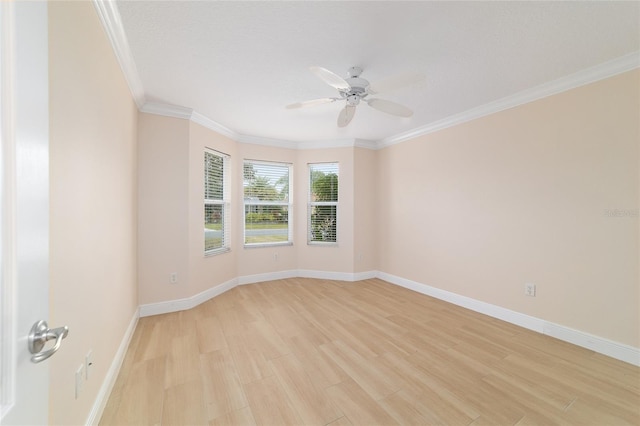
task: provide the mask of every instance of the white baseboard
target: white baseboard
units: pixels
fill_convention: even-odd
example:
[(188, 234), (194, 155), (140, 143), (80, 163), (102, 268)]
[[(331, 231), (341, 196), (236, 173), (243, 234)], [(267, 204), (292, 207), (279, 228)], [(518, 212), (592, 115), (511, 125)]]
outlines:
[(85, 425), (97, 425), (100, 420), (107, 402), (117, 378), (128, 348), (136, 327), (139, 317), (139, 308), (136, 309), (123, 337), (109, 369), (97, 395)]
[(541, 333), (543, 332), (544, 321), (540, 319), (471, 298), (406, 279), (382, 272), (378, 272), (378, 278), (397, 285), (456, 305), (526, 328)]
[(298, 269), (296, 270), (291, 270), (274, 272), (270, 273), (251, 275), (239, 277), (238, 281), (240, 285), (283, 279), (290, 278), (311, 278), (354, 282), (377, 277), (377, 271), (370, 271), (354, 273), (325, 271), (315, 270)]
[(346, 272), (336, 272), (326, 271), (312, 270), (298, 269), (297, 272), (297, 276), (303, 278), (310, 278), (330, 280), (347, 281), (351, 282), (355, 280), (355, 274)]
[(281, 279), (294, 278), (298, 276), (296, 270), (289, 270), (285, 271), (282, 271), (251, 275), (249, 275), (238, 277), (238, 284), (241, 285), (270, 281)]
[(239, 285), (244, 285), (249, 284), (297, 277), (347, 281), (353, 282), (366, 279), (377, 278), (378, 271), (370, 271), (355, 273), (338, 272), (311, 270), (287, 270), (274, 272), (242, 276), (218, 285), (193, 296), (186, 298), (141, 305), (140, 308), (140, 317), (143, 317), (187, 310), (192, 308)]
[(188, 298), (143, 305), (140, 306), (140, 317), (180, 311), (192, 308), (239, 285), (249, 284), (297, 277), (347, 281), (351, 282), (374, 278), (379, 278), (390, 283), (490, 316), (594, 351), (640, 367), (640, 349), (609, 340), (495, 305), (390, 274), (378, 271), (369, 271), (354, 273), (298, 269), (243, 276), (228, 281)]
[(626, 345), (534, 317), (464, 296), (383, 272), (378, 272), (377, 277), (390, 283), (466, 308), (555, 338), (640, 367), (640, 349)]
[(353, 274), (353, 280), (351, 281), (360, 281), (368, 279), (373, 279), (378, 277), (378, 271), (373, 270), (375, 271), (368, 271), (358, 272)]
[(140, 305), (140, 317), (144, 317), (149, 316), (180, 311), (190, 309), (237, 286), (238, 284), (238, 278), (233, 279), (206, 290), (193, 296), (186, 298), (162, 302)]
[(543, 334), (545, 334), (558, 339), (593, 351), (640, 367), (640, 349), (612, 341), (593, 335), (549, 322), (545, 322)]
[(356, 273), (333, 272), (327, 271), (305, 270), (288, 270), (259, 274), (242, 276), (228, 281), (206, 290), (196, 295), (186, 298), (141, 305), (140, 308), (140, 317), (143, 317), (168, 313), (190, 309), (239, 285), (243, 285), (297, 277), (335, 280), (346, 281), (356, 281), (373, 278), (377, 277), (377, 271), (371, 271)]

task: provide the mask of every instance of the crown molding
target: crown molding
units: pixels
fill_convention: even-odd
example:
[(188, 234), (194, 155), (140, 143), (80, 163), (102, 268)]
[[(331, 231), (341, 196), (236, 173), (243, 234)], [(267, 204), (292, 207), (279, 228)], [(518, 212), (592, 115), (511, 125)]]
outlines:
[(109, 39), (116, 57), (121, 68), (135, 103), (139, 109), (145, 104), (145, 96), (144, 89), (137, 70), (121, 20), (119, 12), (115, 1), (99, 0), (91, 0), (94, 6), (105, 31)]
[(298, 143), (298, 149), (305, 150), (319, 149), (334, 148), (353, 147), (357, 146), (358, 139), (337, 139), (335, 140), (327, 140), (307, 141)]
[(332, 148), (352, 147), (355, 146), (355, 139), (339, 139), (335, 140), (321, 140), (298, 142), (298, 149), (303, 150), (310, 150)]
[(141, 112), (158, 115), (189, 120), (204, 127), (214, 131), (231, 139), (237, 141), (241, 136), (224, 126), (206, 117), (190, 108), (157, 102), (147, 102), (139, 108)]
[(321, 149), (359, 146), (371, 149), (375, 149), (375, 142), (371, 141), (355, 139), (323, 140), (315, 141), (301, 142), (239, 134), (220, 124), (189, 108), (157, 102), (146, 102), (139, 110), (146, 113), (189, 120), (215, 132), (223, 135), (239, 143), (251, 144), (298, 150)]
[(336, 148), (350, 146), (376, 150), (403, 142), (479, 118), (563, 92), (629, 71), (640, 67), (640, 51), (636, 51), (613, 60), (520, 92), (425, 125), (378, 141), (355, 139), (322, 140), (301, 142), (267, 138), (256, 136), (242, 135), (188, 108), (153, 102), (145, 102), (139, 111), (178, 118), (188, 119), (207, 128), (230, 138), (236, 142), (300, 150)]
[(362, 139), (355, 139), (354, 146), (357, 147), (374, 150), (378, 149), (378, 141)]
[(214, 131), (231, 139), (237, 141), (239, 137), (237, 133), (230, 129), (212, 120), (197, 112), (193, 111), (190, 118), (193, 122), (203, 126), (204, 127)]
[(408, 131), (375, 141), (358, 139), (336, 140), (323, 140), (303, 142), (280, 140), (240, 134), (191, 109), (154, 102), (146, 102), (144, 90), (133, 58), (115, 1), (103, 0), (92, 0), (124, 75), (138, 109), (143, 112), (179, 118), (188, 119), (207, 128), (238, 142), (294, 149), (319, 149), (352, 146), (370, 149), (380, 149), (508, 109), (623, 73), (640, 67), (640, 51), (636, 51), (604, 63), (491, 102)]
[(300, 150), (326, 149), (331, 148), (356, 147), (371, 149), (376, 149), (376, 142), (374, 141), (361, 139), (335, 139), (308, 141), (290, 141), (266, 138), (254, 136), (240, 135), (236, 140), (241, 143), (246, 143)]
[(155, 102), (147, 102), (139, 108), (141, 112), (158, 115), (182, 119), (190, 120), (193, 114), (193, 110), (185, 107), (161, 103)]
[(517, 93), (460, 113), (442, 119), (421, 127), (380, 140), (377, 144), (378, 149), (393, 145), (469, 121), (553, 95), (563, 92), (629, 71), (640, 67), (640, 50), (604, 63)]
[(275, 147), (289, 149), (298, 149), (298, 142), (286, 140), (266, 138), (257, 136), (247, 135), (239, 135), (234, 139), (240, 143), (251, 144)]

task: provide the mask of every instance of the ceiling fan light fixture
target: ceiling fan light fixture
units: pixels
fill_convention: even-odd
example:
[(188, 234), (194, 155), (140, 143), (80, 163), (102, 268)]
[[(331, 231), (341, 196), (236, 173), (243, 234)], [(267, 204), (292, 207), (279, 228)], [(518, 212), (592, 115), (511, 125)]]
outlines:
[(346, 99), (347, 100), (347, 104), (354, 107), (358, 105), (360, 102), (361, 98), (359, 95), (355, 94), (350, 94), (352, 95), (348, 95)]

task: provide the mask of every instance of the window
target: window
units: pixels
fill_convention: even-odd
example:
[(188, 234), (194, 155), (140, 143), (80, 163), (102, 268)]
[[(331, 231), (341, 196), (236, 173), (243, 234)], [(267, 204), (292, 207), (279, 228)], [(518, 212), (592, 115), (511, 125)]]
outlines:
[(204, 155), (204, 252), (206, 255), (215, 254), (228, 251), (230, 247), (230, 237), (229, 226), (230, 222), (229, 181), (229, 156), (212, 150), (206, 149)]
[(339, 167), (338, 163), (319, 163), (317, 164), (309, 164), (309, 175), (310, 179), (309, 190), (308, 219), (308, 242), (313, 244), (318, 243), (337, 243), (337, 219), (338, 197), (338, 175)]
[(292, 226), (291, 222), (292, 212), (292, 168), (291, 164), (262, 162), (250, 160), (246, 160), (243, 167), (244, 175), (243, 187), (244, 191), (244, 246), (259, 246), (279, 244), (292, 244)]

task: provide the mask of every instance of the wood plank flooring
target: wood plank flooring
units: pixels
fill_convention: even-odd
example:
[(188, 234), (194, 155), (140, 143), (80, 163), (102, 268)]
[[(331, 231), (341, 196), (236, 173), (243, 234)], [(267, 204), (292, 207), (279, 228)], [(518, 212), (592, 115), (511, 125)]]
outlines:
[(191, 310), (140, 319), (101, 420), (100, 425), (158, 424), (171, 425), (384, 425), (399, 424), (432, 425), (640, 425), (640, 368), (375, 279), (352, 283), (309, 279), (288, 279), (237, 287)]

